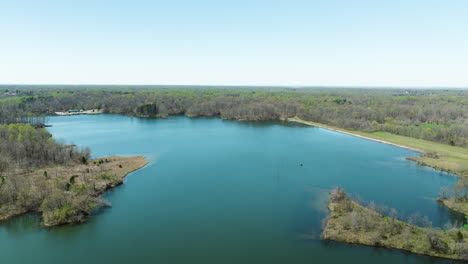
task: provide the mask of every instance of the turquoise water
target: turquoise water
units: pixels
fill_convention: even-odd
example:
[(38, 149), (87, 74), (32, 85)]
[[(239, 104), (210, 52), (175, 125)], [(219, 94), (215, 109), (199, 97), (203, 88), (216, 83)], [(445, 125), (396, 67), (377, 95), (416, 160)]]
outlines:
[(51, 229), (40, 228), (35, 216), (24, 216), (0, 225), (0, 263), (261, 263), (452, 263), (444, 260), (404, 253), (399, 251), (319, 241), (321, 224), (327, 213), (326, 205), (328, 191), (335, 186), (341, 186), (350, 192), (383, 205), (396, 208), (402, 216), (416, 211), (427, 216), (437, 226), (462, 220), (461, 215), (451, 213), (434, 201), (441, 187), (453, 185), (457, 180), (455, 176), (415, 165), (404, 157), (418, 155), (411, 151), (318, 128), (282, 122), (247, 122), (227, 121), (214, 118), (198, 118), (174, 117), (170, 119), (144, 119), (113, 115), (50, 117), (49, 131), (62, 142), (91, 147), (95, 158), (110, 155), (144, 155), (150, 161), (149, 165), (129, 175), (125, 184), (107, 193), (105, 197), (113, 207), (101, 210), (85, 224)]

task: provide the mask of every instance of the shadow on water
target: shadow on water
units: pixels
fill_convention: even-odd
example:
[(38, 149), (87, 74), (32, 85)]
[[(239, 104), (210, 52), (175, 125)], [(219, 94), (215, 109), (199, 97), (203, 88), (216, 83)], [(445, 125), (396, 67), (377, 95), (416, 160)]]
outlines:
[(41, 223), (41, 221), (38, 215), (34, 213), (30, 213), (28, 214), (20, 215), (4, 221), (0, 221), (0, 230), (6, 231), (7, 234), (11, 236), (22, 236), (22, 235), (44, 230), (44, 228)]
[(293, 122), (277, 120), (256, 121), (244, 120), (226, 119), (222, 119), (218, 116), (213, 116), (209, 117), (205, 116), (193, 117), (189, 118), (183, 115), (172, 115), (167, 119), (155, 118), (151, 118), (129, 117), (132, 121), (137, 122), (141, 124), (156, 124), (154, 123), (176, 120), (178, 121), (183, 120), (188, 121), (204, 121), (230, 123), (235, 123), (236, 125), (254, 127), (266, 127), (274, 125), (277, 125), (285, 127), (293, 127), (314, 128), (312, 126), (297, 122)]

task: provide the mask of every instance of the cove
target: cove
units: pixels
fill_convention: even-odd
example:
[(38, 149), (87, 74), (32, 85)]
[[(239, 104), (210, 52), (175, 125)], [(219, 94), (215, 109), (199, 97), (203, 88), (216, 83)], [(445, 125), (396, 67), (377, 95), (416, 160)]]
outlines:
[(114, 115), (49, 117), (50, 131), (60, 141), (92, 148), (94, 158), (112, 155), (132, 156), (143, 155), (150, 161), (149, 165), (129, 175), (125, 184), (104, 195), (113, 206), (100, 211), (85, 224), (51, 229), (41, 228), (35, 216), (23, 216), (0, 225), (0, 257), (3, 263), (428, 263), (455, 263), (448, 261), (391, 250), (324, 242), (319, 239), (322, 221), (327, 215), (328, 190), (337, 185), (367, 200), (397, 209), (402, 216), (416, 211), (427, 216), (436, 226), (463, 221), (463, 217), (446, 209), (435, 201), (441, 187), (453, 185), (458, 179), (452, 175), (417, 165), (404, 157), (419, 155), (412, 151), (318, 128), (283, 122), (242, 122), (208, 118), (172, 117), (168, 119), (147, 119)]

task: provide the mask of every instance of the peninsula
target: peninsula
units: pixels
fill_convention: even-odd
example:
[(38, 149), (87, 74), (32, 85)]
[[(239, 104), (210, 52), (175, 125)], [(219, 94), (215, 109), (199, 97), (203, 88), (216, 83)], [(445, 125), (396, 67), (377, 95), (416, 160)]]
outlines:
[[(50, 227), (68, 224), (75, 224), (84, 222), (96, 208), (107, 205), (100, 195), (106, 191), (122, 184), (125, 176), (129, 173), (145, 166), (148, 162), (142, 156), (130, 157), (122, 157), (112, 156), (94, 160), (84, 161), (80, 164), (66, 165), (60, 165), (38, 169), (33, 171), (2, 178), (0, 183), (2, 200), (7, 202), (0, 204), (0, 220), (5, 220), (15, 216), (31, 212), (39, 213), (43, 221), (44, 226)], [(21, 186), (16, 192), (14, 186)]]
[(394, 217), (384, 216), (377, 212), (371, 208), (367, 208), (353, 201), (347, 197), (343, 189), (337, 188), (332, 191), (329, 200), (328, 207), (330, 214), (326, 220), (322, 235), (323, 239), (346, 243), (390, 248), (403, 250), (418, 254), (447, 258), (456, 259), (468, 260), (468, 231), (463, 229), (457, 229), (443, 230), (427, 227), (420, 227), (397, 220)]

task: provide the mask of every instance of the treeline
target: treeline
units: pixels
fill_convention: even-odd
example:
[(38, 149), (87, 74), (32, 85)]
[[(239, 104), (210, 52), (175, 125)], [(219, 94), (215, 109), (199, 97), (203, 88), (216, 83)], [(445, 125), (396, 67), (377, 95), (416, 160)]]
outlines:
[[(468, 90), (412, 90), (390, 89), (348, 89), (326, 88), (318, 89), (254, 88), (221, 88), (145, 86), (108, 86), (104, 87), (88, 86), (23, 86), (5, 87), (6, 89), (18, 91), (18, 96), (0, 99), (0, 119), (7, 118), (10, 110), (16, 108), (24, 113), (33, 113), (33, 116), (71, 109), (102, 109), (107, 113), (114, 113), (146, 117), (167, 117), (171, 115), (184, 115), (192, 117), (203, 116), (219, 116), (225, 119), (250, 120), (273, 120), (284, 119), (296, 116), (302, 119), (347, 129), (370, 132), (381, 131), (458, 146), (468, 146)], [(26, 114), (21, 118), (28, 118)]]
[(45, 113), (33, 113), (29, 111), (24, 109), (24, 105), (16, 103), (8, 102), (2, 103), (0, 100), (0, 124), (22, 123), (26, 123), (34, 125), (43, 125), (45, 122)]
[(56, 142), (46, 130), (41, 128), (36, 128), (29, 124), (14, 123), (16, 124), (0, 125), (0, 177), (13, 177), (18, 174), (35, 169), (54, 165), (84, 162), (89, 158), (90, 153), (88, 149), (80, 151), (71, 146), (64, 145)]

